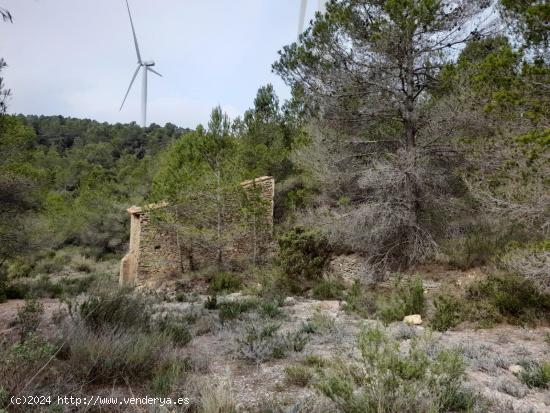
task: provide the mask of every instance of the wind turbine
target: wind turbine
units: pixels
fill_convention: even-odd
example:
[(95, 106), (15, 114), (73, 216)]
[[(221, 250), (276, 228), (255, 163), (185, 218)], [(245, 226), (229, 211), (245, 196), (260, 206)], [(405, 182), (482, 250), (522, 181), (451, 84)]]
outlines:
[(147, 103), (147, 75), (149, 71), (161, 77), (163, 76), (152, 68), (155, 64), (155, 62), (151, 60), (146, 61), (142, 61), (134, 26), (128, 2), (128, 0), (126, 0), (127, 7), (132, 30), (133, 37), (137, 56), (137, 67), (132, 77), (130, 84), (120, 107), (119, 111), (121, 110), (126, 100), (140, 69), (142, 70), (142, 99), (141, 104), (142, 126), (146, 127)]
[[(304, 32), (305, 18), (307, 7), (307, 0), (301, 0), (300, 9), (299, 21), (298, 30), (298, 39), (300, 35)], [(318, 0), (318, 11), (323, 12), (325, 6), (326, 0)]]

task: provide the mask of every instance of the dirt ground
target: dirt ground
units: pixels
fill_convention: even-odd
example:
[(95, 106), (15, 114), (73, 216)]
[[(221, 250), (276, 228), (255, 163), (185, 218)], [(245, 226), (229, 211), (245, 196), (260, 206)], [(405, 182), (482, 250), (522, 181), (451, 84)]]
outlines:
[[(291, 353), (287, 357), (257, 364), (239, 358), (236, 349), (236, 326), (220, 325), (213, 316), (197, 328), (196, 335), (186, 348), (186, 353), (195, 360), (195, 365), (203, 365), (195, 374), (205, 379), (225, 379), (230, 383), (239, 407), (245, 411), (268, 400), (274, 400), (277, 404), (291, 406), (314, 395), (315, 390), (288, 384), (285, 380), (284, 367), (295, 364), (312, 354), (328, 358), (336, 357), (345, 359), (357, 354), (355, 343), (357, 334), (363, 326), (377, 323), (373, 320), (364, 320), (345, 312), (340, 301), (320, 301), (296, 297), (285, 300), (282, 316), (277, 319), (281, 332), (295, 331), (315, 314), (321, 314), (335, 321), (330, 332), (314, 335), (301, 352)], [(492, 412), (550, 412), (550, 390), (529, 389), (508, 369), (524, 360), (549, 360), (550, 344), (546, 341), (550, 331), (548, 327), (530, 329), (508, 326), (498, 326), (490, 329), (478, 329), (464, 328), (443, 333), (431, 332), (434, 345), (441, 348), (458, 349), (464, 354), (467, 368), (467, 384), (493, 402)], [(0, 336), (14, 334), (12, 323), (23, 300), (11, 300), (0, 305)], [(405, 326), (401, 321), (387, 326), (390, 334), (400, 340), (402, 349), (406, 349), (412, 337), (427, 332), (423, 326)], [(43, 299), (45, 314), (40, 330), (51, 336), (53, 323), (52, 318), (61, 305), (57, 299)], [(201, 295), (195, 303), (165, 303), (162, 311), (183, 312), (195, 311), (208, 316), (208, 311), (203, 309), (202, 302), (206, 297)], [(243, 299), (237, 292), (226, 299)]]

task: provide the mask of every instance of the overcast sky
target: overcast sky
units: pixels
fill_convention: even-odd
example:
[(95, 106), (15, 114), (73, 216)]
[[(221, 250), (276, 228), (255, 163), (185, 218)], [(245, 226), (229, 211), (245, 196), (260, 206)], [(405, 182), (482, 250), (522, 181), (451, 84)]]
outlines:
[[(289, 96), (288, 89), (278, 77), (271, 73), (271, 65), (277, 58), (277, 51), (296, 39), (299, 14), (299, 0), (129, 0), (143, 59), (154, 59), (158, 70), (165, 77), (149, 76), (148, 120), (162, 125), (167, 122), (186, 127), (194, 127), (199, 123), (206, 123), (212, 107), (220, 104), (232, 118), (241, 114), (252, 105), (256, 91), (262, 84), (273, 83), (281, 101)], [(0, 0), (0, 5), (12, 12), (14, 23), (0, 23), (0, 55), (9, 63), (3, 74), (7, 88), (11, 88), (13, 96), (9, 103), (9, 113), (63, 115), (112, 122), (139, 122), (141, 82), (137, 78), (123, 110), (119, 113), (119, 107), (136, 65), (136, 57), (126, 7), (124, 0)], [(309, 1), (308, 20), (313, 16), (317, 1)]]

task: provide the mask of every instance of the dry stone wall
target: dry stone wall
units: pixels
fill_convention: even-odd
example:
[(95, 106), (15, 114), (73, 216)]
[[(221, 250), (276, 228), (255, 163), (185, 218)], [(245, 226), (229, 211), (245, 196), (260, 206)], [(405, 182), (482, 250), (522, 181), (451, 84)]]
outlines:
[[(176, 234), (165, 225), (151, 218), (151, 212), (165, 209), (170, 206), (166, 203), (159, 203), (142, 208), (134, 206), (128, 209), (131, 221), (129, 251), (121, 261), (120, 267), (119, 284), (123, 286), (133, 287), (156, 288), (169, 279), (173, 279), (191, 270), (190, 263), (185, 257), (186, 246), (182, 245)], [(264, 216), (262, 220), (272, 227), (273, 223), (274, 178), (265, 176), (241, 183), (244, 189), (257, 189), (261, 198), (268, 207), (263, 210)], [(234, 258), (244, 254), (246, 240), (235, 240), (234, 244), (228, 253)], [(214, 259), (205, 252), (194, 257), (194, 262), (199, 266)]]

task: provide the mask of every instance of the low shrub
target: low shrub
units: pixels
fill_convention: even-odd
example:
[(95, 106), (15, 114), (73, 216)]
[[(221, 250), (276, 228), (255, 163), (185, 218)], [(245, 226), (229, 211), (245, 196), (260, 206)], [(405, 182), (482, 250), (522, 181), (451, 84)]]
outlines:
[(24, 282), (15, 281), (11, 283), (6, 283), (5, 290), (4, 292), (7, 299), (25, 299), (29, 296), (30, 288), (28, 284)]
[(337, 280), (333, 279), (323, 279), (315, 284), (313, 287), (312, 292), (313, 297), (319, 300), (332, 300), (341, 299), (343, 296), (343, 292), (345, 288), (343, 284)]
[(334, 318), (326, 314), (321, 313), (320, 311), (316, 311), (313, 316), (301, 325), (300, 331), (307, 334), (321, 334), (321, 335), (333, 333), (337, 330), (336, 323)]
[(271, 300), (264, 300), (260, 302), (259, 307), (259, 311), (260, 315), (261, 315), (268, 318), (276, 318), (281, 316), (283, 312), (279, 306), (278, 302)]
[(466, 306), (468, 318), (475, 321), (486, 319), (486, 312), (493, 312), (493, 318), (498, 322), (500, 318), (514, 324), (536, 323), (539, 319), (546, 319), (550, 314), (550, 294), (541, 293), (530, 281), (518, 276), (510, 275), (492, 275), (485, 279), (475, 282), (468, 287), (465, 298), (475, 305)]
[(172, 341), (175, 346), (183, 346), (187, 344), (191, 341), (192, 337), (187, 322), (182, 318), (174, 316), (165, 316), (156, 322), (157, 330), (162, 333), (167, 335)]
[(305, 365), (318, 368), (322, 368), (327, 366), (328, 365), (328, 361), (324, 358), (318, 355), (313, 354), (309, 354), (304, 358), (303, 362)]
[(499, 382), (498, 386), (498, 390), (504, 393), (512, 396), (517, 398), (521, 398), (525, 397), (528, 391), (524, 384), (517, 382), (517, 380), (512, 380), (505, 378)]
[(524, 383), (531, 388), (537, 388), (546, 389), (550, 388), (550, 361), (540, 362), (530, 361), (532, 362), (522, 362), (521, 364), (524, 369), (519, 375), (520, 380)]
[(147, 332), (150, 328), (150, 324), (152, 311), (151, 306), (151, 302), (144, 297), (126, 290), (117, 290), (109, 291), (104, 290), (89, 296), (81, 303), (78, 308), (79, 316), (88, 327), (95, 331), (108, 327), (114, 329), (120, 329), (137, 328)]
[(423, 284), (421, 279), (415, 278), (401, 283), (397, 285), (397, 291), (387, 298), (379, 299), (377, 303), (377, 314), (381, 320), (387, 323), (394, 321), (401, 321), (405, 316), (413, 314), (419, 314), (424, 315), (425, 303)]
[(77, 325), (67, 339), (70, 355), (67, 361), (76, 377), (88, 382), (108, 384), (129, 382), (142, 384), (143, 380), (151, 379), (161, 366), (171, 359), (172, 349), (171, 339), (167, 334), (151, 332), (145, 333), (134, 330), (122, 330), (115, 328), (104, 328), (100, 331), (95, 332)]
[(237, 405), (233, 389), (229, 380), (221, 380), (213, 385), (210, 381), (201, 386), (200, 397), (200, 406), (198, 410), (202, 413), (237, 413)]
[(238, 318), (241, 314), (255, 308), (258, 306), (258, 300), (248, 299), (245, 300), (238, 300), (222, 302), (218, 302), (217, 307), (219, 311), (219, 318), (222, 323)]
[(481, 266), (496, 262), (498, 258), (506, 249), (509, 244), (526, 238), (524, 231), (517, 227), (502, 228), (498, 225), (494, 225), (475, 223), (464, 229), (464, 235), (456, 238), (443, 244), (443, 248), (449, 257), (449, 263), (454, 266), (463, 270), (477, 266)]
[(538, 288), (541, 292), (550, 292), (550, 277), (547, 276), (550, 274), (550, 240), (547, 240), (539, 242), (523, 243), (513, 243), (507, 247), (507, 251), (499, 259), (499, 265), (508, 271), (519, 275), (533, 282), (534, 286)]
[(279, 260), (284, 273), (291, 278), (300, 278), (308, 280), (318, 279), (322, 274), (330, 258), (331, 254), (327, 238), (318, 231), (299, 227), (295, 227), (279, 237)]
[(474, 402), (473, 396), (463, 389), (464, 366), (460, 354), (450, 351), (442, 351), (432, 355), (427, 352), (419, 339), (413, 339), (407, 353), (400, 352), (398, 342), (392, 339), (379, 327), (364, 330), (359, 334), (358, 341), (361, 358), (359, 362), (347, 364), (342, 362), (322, 371), (321, 377), (317, 386), (321, 392), (334, 401), (344, 413), (414, 412), (425, 413), (437, 411), (470, 411)]
[[(18, 394), (28, 382), (50, 358), (54, 354), (55, 350), (53, 346), (46, 340), (42, 337), (37, 335), (28, 335), (25, 341), (14, 344), (10, 343), (6, 340), (0, 340), (0, 358), (2, 361), (0, 364), (0, 389), (4, 389), (9, 396)], [(39, 385), (42, 376), (35, 377), (35, 385)], [(7, 407), (0, 404), (0, 408)], [(46, 375), (48, 371), (43, 371)], [(32, 390), (27, 387), (27, 391)]]
[(280, 324), (269, 323), (263, 324), (256, 322), (252, 322), (244, 327), (241, 337), (237, 338), (238, 347), (238, 351), (241, 357), (259, 363), (266, 361), (273, 358), (280, 358), (286, 354), (286, 344), (283, 337), (277, 333), (280, 326)]
[(299, 365), (292, 365), (294, 366), (289, 366), (284, 369), (285, 377), (285, 382), (290, 385), (294, 385), (300, 387), (305, 387), (309, 385), (313, 378), (313, 373), (311, 369), (305, 366)]
[(435, 330), (443, 332), (457, 325), (461, 320), (461, 303), (455, 297), (448, 295), (441, 295), (434, 300), (435, 311), (430, 322), (430, 326)]
[(86, 257), (79, 254), (76, 254), (71, 257), (71, 262), (70, 264), (73, 269), (80, 272), (84, 272), (89, 273), (94, 270), (96, 264), (95, 260)]
[(150, 387), (151, 393), (155, 396), (160, 396), (165, 397), (170, 395), (181, 379), (184, 372), (185, 365), (179, 361), (171, 360), (167, 360), (156, 368), (152, 376)]
[(346, 295), (345, 300), (344, 310), (348, 312), (354, 313), (364, 318), (370, 318), (376, 311), (376, 300), (374, 294), (361, 286), (362, 285), (356, 280)]
[(209, 289), (214, 292), (233, 291), (238, 290), (241, 286), (241, 282), (240, 278), (236, 274), (229, 272), (218, 272), (210, 282)]
[(17, 315), (15, 321), (15, 325), (19, 333), (20, 339), (22, 342), (30, 335), (36, 333), (42, 318), (44, 311), (43, 305), (36, 299), (30, 299), (25, 301), (24, 305), (18, 309)]
[(241, 331), (237, 340), (239, 355), (245, 359), (253, 361), (257, 363), (261, 363), (274, 358), (284, 358), (290, 351), (299, 352), (303, 350), (308, 340), (307, 336), (300, 331), (292, 332), (283, 335), (278, 332), (281, 324), (269, 323), (263, 323), (258, 320), (251, 320)]

